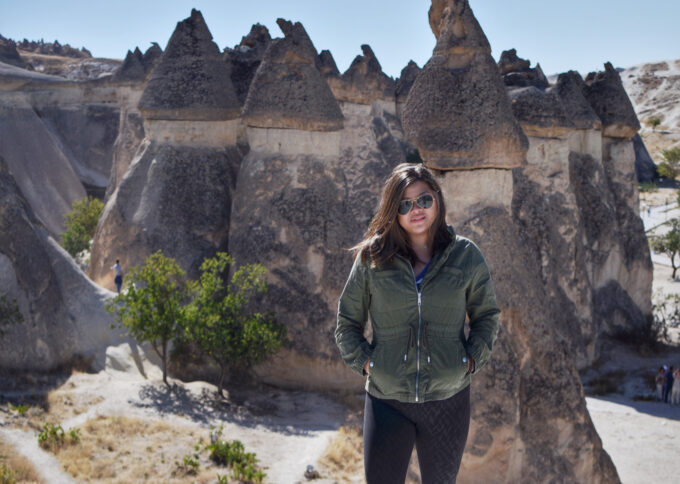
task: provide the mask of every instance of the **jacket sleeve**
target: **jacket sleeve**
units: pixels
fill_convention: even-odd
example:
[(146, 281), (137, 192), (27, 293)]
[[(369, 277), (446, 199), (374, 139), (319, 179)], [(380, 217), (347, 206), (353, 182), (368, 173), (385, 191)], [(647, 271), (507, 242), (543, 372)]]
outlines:
[(479, 251), (479, 256), (481, 260), (476, 266), (473, 272), (470, 285), (467, 290), (467, 299), (466, 308), (469, 319), (470, 330), (467, 342), (467, 349), (474, 361), (474, 374), (486, 365), (490, 357), (493, 344), (496, 339), (499, 329), (500, 310), (497, 304), (488, 267)]
[(357, 256), (340, 298), (338, 306), (337, 323), (335, 334), (336, 343), (343, 359), (353, 371), (363, 375), (363, 367), (372, 354), (372, 349), (363, 335), (367, 319), (370, 300), (365, 267), (361, 262), (361, 257)]

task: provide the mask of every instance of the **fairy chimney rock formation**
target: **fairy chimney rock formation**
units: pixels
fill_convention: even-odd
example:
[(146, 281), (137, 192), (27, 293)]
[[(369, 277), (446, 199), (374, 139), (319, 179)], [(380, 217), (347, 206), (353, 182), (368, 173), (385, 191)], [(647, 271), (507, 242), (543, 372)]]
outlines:
[(139, 102), (139, 110), (146, 119), (179, 120), (228, 120), (239, 117), (240, 107), (230, 79), (227, 65), (222, 61), (219, 49), (212, 40), (212, 36), (200, 12), (193, 9), (190, 17), (178, 23), (171, 37), (158, 65), (154, 70)]
[(583, 94), (585, 86), (584, 82), (579, 73), (575, 71), (569, 71), (565, 73), (559, 74), (554, 89), (562, 101), (567, 116), (575, 127), (581, 129), (589, 129), (602, 130), (602, 122), (588, 101)]
[(434, 1), (430, 13), (430, 23), (437, 38), (437, 43), (432, 56), (413, 84), (402, 113), (402, 121), (406, 132), (415, 143), (425, 164), (433, 169), (452, 170), (483, 168), (496, 168), (509, 169), (523, 164), (528, 145), (527, 139), (513, 115), (509, 100), (495, 62), (491, 56), (489, 44), (466, 0), (450, 0), (446, 2)]
[(635, 135), (640, 128), (640, 124), (631, 102), (624, 88), (618, 72), (610, 63), (605, 63), (605, 70), (597, 73), (591, 73), (586, 76), (584, 94), (599, 117), (602, 121), (604, 129), (603, 134), (608, 137), (630, 139)]
[(240, 104), (244, 105), (250, 85), (261, 62), (268, 46), (271, 41), (271, 37), (268, 30), (264, 25), (256, 24), (251, 27), (250, 33), (242, 38), (240, 44), (231, 49), (227, 48), (224, 52), (224, 59), (230, 66), (230, 77)]
[(356, 56), (349, 68), (339, 78), (333, 75), (326, 77), (335, 97), (340, 101), (358, 104), (369, 105), (376, 101), (386, 101), (394, 105), (395, 87), (395, 81), (384, 73), (380, 64), (370, 46), (365, 44), (361, 46), (363, 55)]
[(245, 121), (249, 127), (291, 129), (314, 131), (334, 131), (342, 129), (343, 123), (342, 113), (330, 89), (316, 66), (317, 53), (302, 24), (279, 19), (276, 21), (286, 37), (272, 40), (256, 73), (249, 90), (242, 114)]

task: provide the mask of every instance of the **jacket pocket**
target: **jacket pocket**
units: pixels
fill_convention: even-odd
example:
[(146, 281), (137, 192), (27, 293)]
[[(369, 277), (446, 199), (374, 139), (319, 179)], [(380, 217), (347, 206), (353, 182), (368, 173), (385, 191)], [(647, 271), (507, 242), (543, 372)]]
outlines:
[(370, 361), (369, 381), (378, 391), (384, 395), (389, 395), (397, 393), (403, 393), (408, 391), (406, 377), (406, 372), (409, 355), (409, 350), (411, 338), (411, 329), (407, 329), (395, 335), (383, 336), (379, 336)]
[(467, 353), (463, 344), (458, 334), (453, 334), (448, 331), (438, 331), (425, 324), (425, 336), (427, 360), (430, 375), (427, 392), (447, 392), (458, 388), (467, 375), (468, 368)]

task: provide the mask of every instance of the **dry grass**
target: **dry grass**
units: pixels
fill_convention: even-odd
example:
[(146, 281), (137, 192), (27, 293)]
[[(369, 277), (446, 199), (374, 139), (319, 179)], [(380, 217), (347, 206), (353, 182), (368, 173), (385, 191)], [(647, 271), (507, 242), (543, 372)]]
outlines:
[(337, 435), (329, 444), (319, 462), (320, 467), (325, 471), (324, 474), (340, 481), (354, 481), (363, 471), (363, 441), (361, 428), (357, 426), (341, 426)]
[(3, 466), (10, 471), (13, 476), (16, 483), (43, 483), (34, 467), (30, 461), (16, 452), (11, 446), (0, 439), (0, 482), (3, 482)]
[(91, 396), (87, 399), (80, 395), (76, 399), (71, 393), (60, 390), (51, 392), (47, 397), (48, 411), (50, 416), (58, 421), (63, 421), (83, 413), (93, 406), (105, 400), (100, 396)]
[(180, 483), (184, 482), (207, 483), (215, 480), (217, 474), (228, 474), (227, 470), (213, 465), (208, 459), (206, 451), (199, 456), (200, 467), (195, 474), (187, 475), (181, 465), (185, 456), (194, 454), (194, 447), (200, 440), (196, 432), (187, 428), (161, 421), (153, 421), (124, 417), (100, 416), (85, 423), (81, 429), (80, 444), (64, 447), (57, 450), (56, 455), (63, 468), (79, 482), (115, 483), (148, 482)]

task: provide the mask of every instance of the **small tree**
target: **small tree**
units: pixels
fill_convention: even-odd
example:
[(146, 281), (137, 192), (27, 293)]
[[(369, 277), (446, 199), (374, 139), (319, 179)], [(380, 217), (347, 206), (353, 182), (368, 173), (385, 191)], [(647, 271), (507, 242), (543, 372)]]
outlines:
[(672, 274), (672, 278), (675, 279), (678, 267), (676, 264), (675, 258), (680, 252), (680, 219), (675, 218), (669, 221), (671, 228), (668, 232), (663, 235), (656, 237), (652, 240), (652, 247), (656, 252), (665, 254), (669, 256), (673, 270)]
[(84, 250), (89, 249), (91, 240), (95, 233), (98, 221), (104, 206), (100, 200), (92, 197), (88, 197), (72, 202), (72, 210), (65, 214), (64, 224), (66, 229), (62, 234), (62, 246), (74, 257), (80, 252)]
[(232, 258), (227, 254), (221, 251), (214, 258), (206, 259), (200, 267), (201, 273), (200, 279), (192, 284), (193, 299), (186, 320), (185, 334), (188, 339), (198, 344), (202, 352), (214, 360), (220, 367), (218, 394), (223, 395), (224, 378), (227, 372), (243, 372), (265, 359), (282, 346), (286, 338), (284, 326), (277, 322), (272, 315), (249, 311), (248, 307), (252, 297), (267, 290), (265, 279), (266, 269), (258, 264), (241, 266), (232, 276), (230, 283), (226, 282), (224, 277), (227, 266), (232, 264)]
[(20, 311), (16, 300), (11, 300), (6, 297), (8, 296), (3, 294), (0, 298), (0, 336), (4, 336), (4, 328), (10, 325), (23, 322), (23, 317)]
[(167, 379), (168, 346), (170, 341), (177, 336), (179, 329), (184, 326), (184, 322), (188, 292), (188, 285), (185, 279), (185, 273), (174, 259), (165, 257), (160, 250), (147, 258), (141, 267), (134, 267), (129, 271), (127, 288), (107, 305), (109, 312), (115, 313), (120, 324), (127, 329), (129, 334), (142, 343), (148, 342), (162, 361), (163, 379), (164, 383), (169, 386)]
[(673, 180), (680, 174), (680, 146), (668, 149), (662, 151), (662, 157), (663, 161), (658, 165), (658, 173), (663, 176)]
[(651, 127), (652, 127), (653, 131), (654, 132), (657, 126), (658, 127), (661, 123), (661, 119), (657, 116), (653, 116), (648, 118), (647, 117), (646, 124)]

